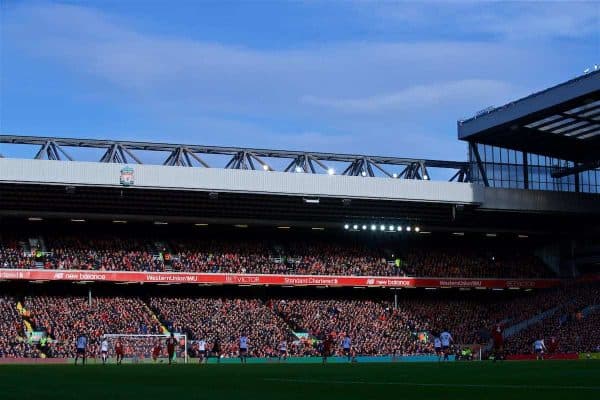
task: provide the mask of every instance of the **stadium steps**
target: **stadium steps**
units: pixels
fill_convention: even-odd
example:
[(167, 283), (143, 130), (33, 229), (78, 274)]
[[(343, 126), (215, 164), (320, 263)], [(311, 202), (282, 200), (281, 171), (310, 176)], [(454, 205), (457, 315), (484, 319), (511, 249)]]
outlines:
[[(34, 329), (33, 330), (33, 325), (30, 319), (28, 310), (22, 305), (21, 301), (17, 301), (16, 308), (18, 312), (21, 317), (23, 323), (25, 338), (29, 338), (33, 333)], [(40, 358), (47, 358), (50, 356), (40, 346)]]
[(166, 242), (164, 241), (155, 241), (152, 243), (154, 250), (156, 254), (163, 252), (173, 253), (171, 246)]
[[(160, 313), (156, 310), (155, 310), (144, 301), (144, 304), (149, 311), (153, 318), (160, 322), (161, 326), (161, 331), (165, 334), (169, 334), (170, 332), (167, 327), (167, 326), (164, 321), (159, 318)], [(190, 340), (194, 340), (196, 339), (193, 334), (186, 329), (178, 333), (183, 333), (187, 335), (189, 341)]]
[(145, 301), (142, 301), (143, 304), (152, 318), (160, 323), (160, 328), (162, 333), (166, 334), (170, 332), (168, 330), (167, 328), (154, 311)]
[(24, 319), (23, 322), (25, 327), (25, 331), (28, 333), (31, 333), (33, 330), (31, 323), (28, 320)]
[[(504, 338), (505, 340), (519, 333), (524, 330), (528, 329), (529, 327), (555, 315), (559, 310), (565, 306), (563, 304), (544, 311), (528, 319), (507, 327), (504, 331)], [(483, 346), (484, 352), (491, 352), (493, 345), (491, 342)], [(507, 320), (504, 320), (502, 322), (506, 324)]]
[[(281, 313), (272, 308), (270, 308), (272, 313), (284, 322), (287, 326), (289, 331), (298, 339), (302, 338), (300, 337), (305, 337), (304, 334), (306, 334), (307, 330), (300, 326), (290, 321)], [(311, 335), (307, 335), (306, 338), (310, 337), (311, 339), (312, 337)]]
[(28, 241), (19, 241), (19, 244), (24, 252), (28, 254), (32, 253), (31, 252), (31, 248), (30, 245)]
[(273, 315), (278, 319), (285, 323), (287, 330), (288, 339), (294, 338), (294, 340), (301, 339), (304, 335), (305, 330), (301, 328), (293, 329), (291, 325), (280, 313), (276, 312), (271, 302), (265, 299), (260, 300), (262, 306), (269, 310), (269, 312)]
[(167, 242), (161, 241), (154, 241), (149, 244), (150, 250), (154, 257), (160, 259), (163, 264), (164, 270), (167, 272), (172, 272), (172, 268), (170, 264), (165, 263), (162, 257), (164, 253), (168, 253), (173, 254), (172, 248)]
[(47, 252), (48, 251), (47, 248), (44, 238), (40, 236), (38, 239), (40, 247), (43, 252)]
[(39, 249), (42, 251), (46, 251), (44, 242), (43, 241), (41, 237), (32, 237), (28, 239), (29, 248), (32, 249)]
[(600, 304), (595, 304), (593, 305), (592, 305), (585, 307), (582, 311), (583, 316), (586, 317), (590, 314), (600, 311)]
[[(572, 302), (568, 302), (545, 311), (527, 320), (521, 322), (510, 327), (504, 330), (504, 334), (505, 338), (510, 337), (546, 319), (553, 317)], [(591, 305), (586, 307), (581, 310), (584, 316), (600, 308), (600, 305)]]
[(534, 316), (534, 317), (527, 319), (509, 327), (504, 330), (504, 337), (505, 339), (515, 335), (531, 326), (540, 322), (555, 315), (564, 305), (559, 305)]
[(33, 332), (33, 328), (31, 323), (28, 318), (27, 311), (20, 301), (17, 301), (16, 306), (18, 313), (21, 317), (25, 328), (25, 333), (29, 333)]
[(34, 326), (33, 322), (31, 320), (29, 315), (26, 310), (21, 314), (21, 315), (23, 322), (23, 324), (27, 333), (33, 332), (35, 327)]

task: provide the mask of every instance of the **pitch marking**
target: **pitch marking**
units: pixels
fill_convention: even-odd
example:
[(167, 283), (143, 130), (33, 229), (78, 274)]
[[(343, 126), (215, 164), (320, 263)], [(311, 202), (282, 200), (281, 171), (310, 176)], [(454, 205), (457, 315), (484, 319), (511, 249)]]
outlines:
[(589, 390), (596, 391), (600, 390), (600, 386), (569, 386), (547, 385), (521, 385), (499, 384), (476, 384), (434, 383), (395, 382), (383, 382), (361, 381), (326, 380), (297, 379), (279, 378), (265, 378), (264, 381), (279, 382), (286, 382), (324, 384), (346, 384), (369, 385), (390, 385), (405, 386), (428, 387), (445, 387), (468, 388), (485, 388), (514, 389), (540, 389), (553, 390), (557, 389), (572, 390)]

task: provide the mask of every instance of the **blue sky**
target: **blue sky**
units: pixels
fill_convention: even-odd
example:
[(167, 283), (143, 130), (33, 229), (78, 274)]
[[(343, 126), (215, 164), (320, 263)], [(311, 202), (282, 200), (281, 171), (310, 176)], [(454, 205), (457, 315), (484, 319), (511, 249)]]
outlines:
[(0, 132), (13, 134), (99, 138), (294, 149), (461, 160), (466, 158), (466, 146), (456, 139), (456, 121), (491, 105), (499, 105), (581, 74), (585, 68), (600, 61), (600, 2), (442, 2), (294, 1), (98, 1), (40, 2), (5, 0), (1, 2), (1, 45)]

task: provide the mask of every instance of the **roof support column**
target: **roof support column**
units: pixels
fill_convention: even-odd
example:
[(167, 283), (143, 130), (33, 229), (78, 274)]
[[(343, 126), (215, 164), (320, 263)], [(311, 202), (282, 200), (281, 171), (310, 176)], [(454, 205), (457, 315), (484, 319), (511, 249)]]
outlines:
[[(575, 192), (578, 193), (580, 192), (580, 176), (579, 172), (578, 172), (574, 174)], [(577, 167), (577, 163), (576, 162), (575, 167)]]
[(529, 176), (528, 159), (528, 155), (527, 151), (522, 153), (523, 156), (522, 161), (524, 189), (529, 189)]
[(487, 175), (480, 156), (477, 144), (469, 141), (469, 145), (476, 160), (477, 165), (483, 181), (485, 186), (489, 188), (489, 182), (487, 178)]

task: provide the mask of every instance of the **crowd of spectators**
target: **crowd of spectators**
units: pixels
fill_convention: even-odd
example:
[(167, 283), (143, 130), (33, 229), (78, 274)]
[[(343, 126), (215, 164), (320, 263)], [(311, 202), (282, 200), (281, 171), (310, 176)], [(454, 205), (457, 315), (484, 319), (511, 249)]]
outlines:
[(249, 339), (250, 346), (249, 351), (252, 356), (261, 357), (272, 355), (276, 352), (278, 343), (282, 340), (293, 341), (293, 334), (283, 320), (273, 313), (262, 301), (255, 299), (197, 298), (175, 298), (153, 297), (148, 301), (151, 307), (166, 325), (169, 330), (187, 334), (190, 340), (205, 340), (211, 347), (217, 338), (221, 344), (221, 352), (224, 357), (232, 357), (238, 354), (240, 336), (246, 335)]
[(596, 309), (586, 315), (580, 314), (576, 315), (574, 319), (569, 322), (569, 326), (567, 326), (559, 332), (558, 341), (561, 351), (568, 352), (600, 352), (600, 309)]
[[(44, 331), (50, 340), (42, 351), (45, 357), (73, 357), (76, 336), (83, 333), (89, 337), (91, 354), (97, 351), (102, 335), (109, 333), (134, 334), (163, 334), (165, 330), (187, 334), (189, 345), (200, 339), (207, 341), (209, 352), (216, 339), (221, 343), (221, 353), (225, 358), (238, 356), (240, 335), (249, 336), (250, 356), (265, 357), (276, 355), (279, 342), (286, 340), (290, 355), (311, 356), (320, 354), (319, 343), (329, 336), (335, 340), (334, 353), (341, 353), (340, 341), (349, 335), (356, 355), (400, 355), (429, 354), (433, 352), (432, 338), (448, 329), (457, 345), (487, 344), (491, 338), (490, 329), (499, 321), (507, 327), (532, 318), (545, 311), (552, 311), (548, 317), (505, 339), (505, 348), (510, 353), (530, 352), (533, 340), (555, 338), (560, 345), (555, 351), (596, 351), (600, 345), (600, 311), (594, 305), (600, 307), (600, 285), (571, 285), (543, 291), (513, 293), (494, 296), (445, 294), (400, 296), (395, 302), (374, 299), (254, 298), (183, 297), (157, 296), (148, 298), (116, 296), (93, 297), (90, 305), (87, 297), (63, 295), (54, 296), (38, 295), (22, 298), (22, 312), (17, 307), (17, 298), (0, 296), (0, 357), (40, 357), (40, 349), (25, 340), (24, 320), (37, 331)], [(156, 338), (145, 339), (125, 340), (126, 356), (148, 357)]]
[(402, 270), (388, 263), (383, 253), (368, 248), (364, 246), (345, 246), (322, 243), (309, 245), (300, 243), (292, 243), (285, 246), (268, 246), (262, 242), (252, 241), (241, 243), (229, 243), (220, 241), (196, 242), (177, 242), (173, 247), (176, 251), (174, 255), (173, 270), (177, 270), (193, 272), (217, 272), (267, 274), (346, 275), (402, 275)]
[[(547, 309), (556, 309), (553, 313), (546, 318), (536, 321), (511, 337), (507, 339), (506, 350), (510, 353), (529, 353), (533, 351), (532, 345), (535, 340), (542, 339), (549, 345), (552, 337), (557, 344), (557, 348), (552, 350), (556, 352), (582, 352), (597, 351), (600, 345), (600, 309), (594, 307), (600, 307), (600, 287), (596, 285), (589, 286), (569, 287), (558, 289), (553, 292), (555, 296), (547, 305)], [(589, 314), (585, 310), (591, 306)]]
[(30, 320), (35, 329), (45, 331), (51, 339), (48, 348), (48, 355), (54, 357), (73, 357), (75, 349), (74, 344), (78, 335), (83, 334), (87, 335), (90, 343), (90, 348), (96, 348), (103, 334), (119, 333), (126, 334), (149, 334), (162, 333), (159, 320), (155, 319), (145, 303), (138, 298), (120, 297), (94, 297), (90, 306), (87, 298), (74, 296), (32, 296), (25, 298), (24, 305), (30, 312)]
[(462, 299), (450, 299), (443, 301), (436, 299), (414, 299), (403, 301), (398, 305), (411, 311), (419, 321), (423, 321), (422, 329), (431, 332), (435, 335), (439, 335), (443, 331), (448, 330), (452, 335), (455, 342), (466, 344), (483, 343), (489, 340), (489, 329), (493, 326), (489, 311), (492, 304), (474, 300)]
[(412, 276), (450, 277), (492, 277), (515, 278), (523, 277), (534, 278), (547, 278), (552, 276), (550, 270), (544, 266), (542, 261), (530, 254), (521, 254), (513, 249), (508, 249), (491, 251), (470, 249), (468, 246), (458, 248), (415, 248), (403, 255), (403, 266), (406, 273)]
[(115, 237), (108, 237), (84, 240), (78, 237), (62, 237), (54, 238), (50, 237), (48, 241), (50, 251), (43, 258), (44, 267), (56, 269), (73, 269), (115, 271), (159, 271), (164, 270), (164, 264), (152, 254), (152, 249), (147, 243), (134, 239), (123, 240)]
[[(390, 303), (367, 300), (282, 300), (272, 300), (272, 307), (289, 325), (304, 331), (317, 338), (323, 340), (327, 335), (331, 335), (339, 341), (344, 337), (349, 336), (354, 345), (354, 349), (358, 354), (369, 355), (394, 354), (420, 354), (433, 352), (430, 343), (419, 341), (418, 333), (425, 330), (425, 324), (415, 316), (409, 308), (402, 308), (394, 309)], [(341, 349), (338, 345), (336, 351), (341, 354)]]
[(279, 243), (271, 241), (247, 240), (242, 241), (226, 240), (181, 240), (168, 243), (109, 237), (86, 239), (65, 236), (47, 238), (44, 251), (34, 248), (25, 249), (15, 240), (0, 241), (0, 266), (7, 268), (23, 268), (70, 269), (113, 271), (170, 271), (215, 273), (290, 274), (325, 275), (453, 277), (506, 278), (544, 278), (552, 275), (540, 260), (529, 254), (516, 252), (511, 249), (490, 251), (465, 248), (417, 247), (395, 252), (383, 247), (371, 247), (354, 243), (338, 243), (290, 241)]
[(4, 296), (0, 296), (0, 358), (36, 358), (40, 357), (40, 351), (34, 346), (28, 343), (24, 330), (23, 321), (21, 316), (17, 310), (17, 305), (16, 300), (12, 297)]
[(11, 239), (2, 239), (0, 242), (0, 267), (9, 268), (36, 268), (36, 262), (34, 258), (31, 254), (25, 254), (23, 247), (17, 240)]

